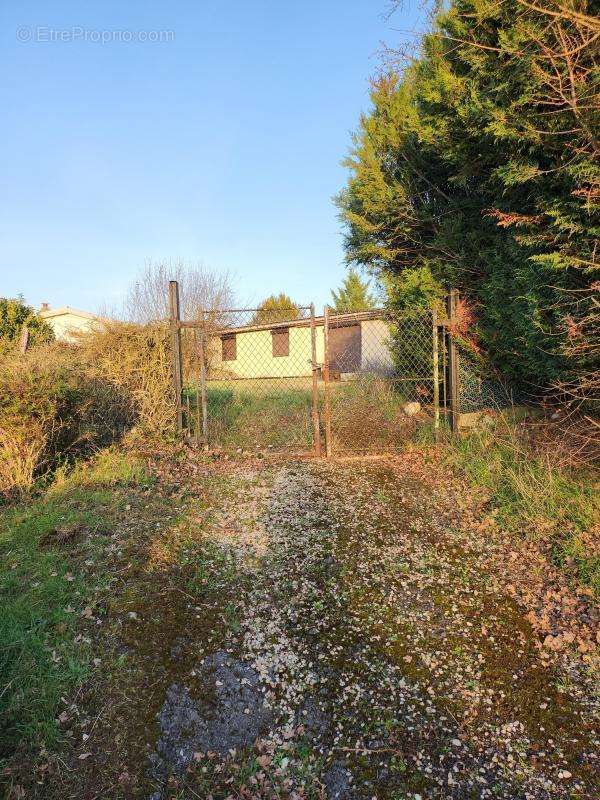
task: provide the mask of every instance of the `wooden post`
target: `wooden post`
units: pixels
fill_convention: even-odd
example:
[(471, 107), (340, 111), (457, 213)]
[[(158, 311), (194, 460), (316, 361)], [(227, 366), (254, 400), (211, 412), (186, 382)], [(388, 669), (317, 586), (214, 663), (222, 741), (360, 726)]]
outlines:
[(318, 397), (318, 366), (317, 361), (316, 338), (315, 308), (313, 302), (310, 306), (311, 324), (311, 352), (312, 374), (312, 410), (313, 432), (313, 440), (315, 457), (319, 458), (321, 455), (321, 442), (319, 418)]
[(170, 318), (172, 361), (172, 370), (173, 386), (176, 404), (176, 423), (178, 432), (182, 432), (183, 426), (182, 399), (182, 366), (180, 320), (179, 288), (177, 281), (169, 281), (169, 300)]
[(26, 353), (29, 343), (29, 330), (26, 325), (22, 328), (21, 332), (19, 346), (19, 352), (22, 354)]
[(325, 305), (324, 312), (324, 363), (323, 368), (325, 388), (324, 417), (326, 456), (329, 458), (332, 454), (331, 406), (330, 370), (329, 365), (329, 307)]
[(453, 433), (457, 433), (459, 428), (460, 404), (459, 367), (458, 363), (459, 355), (457, 351), (453, 329), (456, 323), (456, 312), (458, 300), (458, 290), (452, 289), (449, 293), (447, 299), (448, 333), (448, 392), (450, 404), (450, 427)]
[(438, 347), (438, 329), (437, 314), (434, 308), (432, 311), (432, 346), (433, 368), (433, 395), (434, 417), (434, 434), (436, 442), (439, 436), (440, 417), (439, 398), (439, 366), (438, 362), (439, 358)]
[(202, 312), (202, 326), (200, 330), (200, 383), (202, 414), (202, 427), (203, 449), (208, 451), (209, 445), (208, 437), (209, 433), (208, 412), (207, 406), (206, 371), (206, 325), (204, 312)]

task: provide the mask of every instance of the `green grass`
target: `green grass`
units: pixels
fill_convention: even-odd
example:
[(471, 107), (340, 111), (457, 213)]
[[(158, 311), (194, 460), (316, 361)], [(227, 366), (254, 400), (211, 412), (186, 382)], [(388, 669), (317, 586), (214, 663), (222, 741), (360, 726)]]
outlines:
[(578, 579), (592, 588), (596, 596), (600, 598), (600, 556), (593, 546), (593, 532), (600, 519), (600, 505), (598, 489), (598, 475), (590, 470), (561, 468), (553, 466), (517, 446), (511, 437), (500, 438), (492, 433), (472, 433), (462, 438), (449, 440), (446, 451), (449, 462), (460, 467), (474, 483), (489, 490), (499, 524), (509, 529), (522, 533), (547, 537), (551, 542), (552, 557), (556, 565), (575, 569)]
[(90, 643), (86, 636), (78, 636), (78, 624), (82, 613), (106, 578), (101, 567), (116, 499), (111, 485), (143, 481), (143, 473), (136, 459), (109, 450), (102, 453), (91, 464), (78, 466), (70, 476), (61, 475), (45, 493), (32, 501), (0, 510), (0, 706), (0, 758), (9, 755), (16, 745), (50, 745), (58, 736), (57, 716), (61, 698), (87, 677), (90, 660)]
[[(209, 381), (207, 392), (207, 401), (210, 445), (251, 449), (256, 447), (289, 448), (311, 448), (313, 436), (311, 378), (301, 378), (222, 381)], [(366, 375), (351, 381), (334, 381), (331, 386), (332, 426), (336, 449), (342, 451), (382, 449), (394, 448), (407, 442), (407, 420), (402, 411), (402, 406), (412, 394), (405, 385), (372, 375)], [(188, 428), (195, 433), (196, 421), (196, 387), (189, 386), (184, 395), (184, 409), (189, 396), (190, 408)], [(321, 381), (318, 388), (320, 408), (324, 402), (324, 385)]]
[[(259, 447), (310, 447), (312, 439), (311, 414), (311, 391), (305, 378), (300, 382), (296, 381), (290, 386), (271, 385), (267, 382), (238, 381), (216, 385), (212, 382), (207, 391), (207, 403), (209, 423), (209, 437), (211, 444), (227, 447), (241, 447), (245, 449)], [(193, 410), (196, 402), (195, 391), (188, 390)], [(194, 430), (195, 415), (192, 410), (190, 423)]]

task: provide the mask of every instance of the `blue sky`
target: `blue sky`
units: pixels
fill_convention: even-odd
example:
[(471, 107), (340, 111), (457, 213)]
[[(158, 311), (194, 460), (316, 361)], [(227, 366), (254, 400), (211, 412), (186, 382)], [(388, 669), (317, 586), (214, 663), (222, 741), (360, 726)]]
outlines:
[[(42, 301), (92, 310), (117, 303), (128, 283), (147, 260), (181, 259), (231, 271), (239, 299), (253, 304), (272, 292), (286, 291), (297, 300), (323, 304), (344, 275), (341, 229), (331, 198), (344, 186), (346, 174), (339, 161), (346, 155), (360, 112), (368, 108), (368, 77), (377, 70), (382, 42), (395, 46), (404, 36), (396, 29), (415, 29), (425, 25), (425, 12), (411, 0), (388, 21), (386, 0), (321, 0), (152, 2), (145, 0), (78, 2), (25, 2), (0, 4), (0, 98), (3, 115), (3, 144), (0, 154), (0, 296), (24, 295), (35, 307)], [(140, 35), (150, 37), (163, 30), (163, 42), (117, 41)], [(116, 39), (101, 44), (99, 37)]]

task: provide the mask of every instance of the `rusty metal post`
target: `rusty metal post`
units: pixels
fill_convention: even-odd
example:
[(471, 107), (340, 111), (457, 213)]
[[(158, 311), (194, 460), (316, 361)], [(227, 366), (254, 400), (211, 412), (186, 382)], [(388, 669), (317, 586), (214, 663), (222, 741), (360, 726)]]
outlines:
[(454, 332), (454, 328), (456, 323), (456, 312), (458, 300), (458, 290), (452, 289), (449, 293), (447, 298), (448, 334), (448, 382), (449, 380), (448, 392), (450, 404), (450, 427), (453, 433), (457, 433), (459, 428), (460, 408), (460, 400), (459, 367), (458, 363), (459, 355), (457, 351)]
[(182, 393), (182, 365), (181, 342), (180, 319), (179, 286), (177, 281), (169, 281), (169, 299), (170, 319), (172, 362), (172, 375), (176, 406), (176, 423), (178, 432), (182, 432), (183, 426)]
[(314, 454), (318, 459), (321, 455), (321, 442), (319, 418), (318, 397), (318, 366), (317, 361), (316, 338), (315, 308), (313, 302), (310, 306), (311, 330), (311, 353), (312, 375), (312, 411)]
[(436, 442), (439, 437), (440, 415), (439, 398), (439, 372), (438, 333), (437, 311), (434, 308), (432, 311), (432, 346), (433, 368), (433, 395), (434, 417), (434, 435)]
[(442, 374), (443, 378), (442, 387), (442, 403), (445, 415), (447, 411), (447, 365), (446, 361), (447, 349), (447, 338), (445, 325), (441, 325), (442, 363)]
[(206, 325), (204, 312), (202, 312), (202, 326), (200, 330), (200, 386), (202, 413), (202, 427), (203, 449), (208, 450), (209, 445), (208, 441), (209, 427), (208, 419), (206, 378)]
[(201, 369), (200, 364), (200, 357), (198, 335), (197, 327), (193, 329), (194, 339), (194, 351), (196, 372), (195, 373), (196, 386), (195, 399), (195, 441), (197, 448), (201, 442), (201, 437), (200, 433), (201, 427), (201, 406), (199, 394), (199, 385)]
[(330, 379), (329, 356), (329, 308), (326, 304), (324, 308), (324, 357), (323, 372), (325, 387), (324, 418), (326, 453), (328, 459), (332, 454), (332, 441), (331, 418), (331, 394)]

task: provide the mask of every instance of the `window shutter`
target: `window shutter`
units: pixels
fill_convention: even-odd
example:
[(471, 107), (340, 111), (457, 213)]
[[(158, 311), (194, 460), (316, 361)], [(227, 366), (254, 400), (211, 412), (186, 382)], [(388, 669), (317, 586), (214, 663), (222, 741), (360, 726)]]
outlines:
[(289, 356), (289, 328), (277, 329), (271, 331), (272, 339), (272, 356), (275, 357)]
[(237, 351), (236, 334), (226, 334), (221, 336), (222, 352), (222, 361), (229, 361), (236, 360), (237, 356)]

